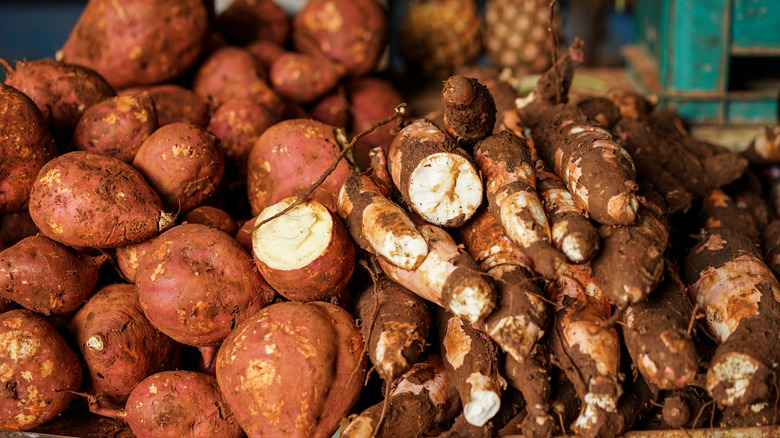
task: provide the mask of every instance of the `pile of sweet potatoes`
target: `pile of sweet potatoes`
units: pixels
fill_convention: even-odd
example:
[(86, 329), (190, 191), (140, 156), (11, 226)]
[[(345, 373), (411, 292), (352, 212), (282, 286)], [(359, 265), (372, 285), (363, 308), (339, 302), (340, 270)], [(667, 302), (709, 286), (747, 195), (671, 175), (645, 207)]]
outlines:
[(677, 114), (657, 109), (638, 94), (620, 91), (570, 102), (568, 92), (576, 67), (583, 61), (582, 43), (577, 41), (522, 99), (496, 73), (451, 76), (442, 86), (440, 111), (426, 119), (410, 113), (392, 83), (375, 74), (388, 38), (386, 9), (374, 0), (311, 0), (292, 18), (272, 0), (236, 0), (221, 10), (197, 0), (141, 1), (91, 0), (56, 59), (9, 63), (0, 98), (0, 429), (47, 431), (72, 414), (108, 416), (137, 436), (363, 437), (382, 436), (490, 437), (503, 435), (613, 437), (632, 430), (777, 425), (780, 306), (780, 208), (768, 201), (771, 183), (780, 188), (780, 132), (766, 129), (742, 156), (692, 137)]

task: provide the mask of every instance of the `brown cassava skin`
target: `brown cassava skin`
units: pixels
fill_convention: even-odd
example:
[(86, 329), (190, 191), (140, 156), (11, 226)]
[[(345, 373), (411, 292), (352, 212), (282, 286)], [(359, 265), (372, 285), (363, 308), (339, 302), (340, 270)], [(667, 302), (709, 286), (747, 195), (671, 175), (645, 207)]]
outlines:
[(208, 25), (207, 11), (203, 2), (196, 0), (180, 0), (161, 2), (151, 2), (144, 0), (132, 0), (119, 3), (108, 0), (91, 0), (83, 11), (62, 49), (61, 56), (64, 62), (83, 65), (98, 71), (116, 90), (138, 85), (157, 84), (171, 80), (186, 72), (198, 59), (202, 51)]
[(0, 188), (0, 215), (25, 211), (27, 208), (30, 191), (40, 168), (55, 156), (57, 148), (48, 126), (36, 104), (22, 92), (8, 85), (0, 84), (0, 140)]
[(392, 180), (387, 167), (387, 156), (382, 146), (375, 146), (369, 151), (370, 169), (369, 176), (380, 190), (381, 194), (388, 198), (393, 196), (394, 188)]
[(535, 271), (547, 278), (555, 278), (563, 271), (566, 261), (565, 255), (552, 246), (550, 226), (536, 191), (536, 177), (528, 146), (523, 139), (506, 130), (479, 141), (475, 147), (474, 158), (485, 182), (489, 210), (496, 218), (509, 238), (525, 252), (533, 261)]
[(154, 238), (116, 248), (116, 259), (118, 267), (126, 279), (131, 282), (135, 283), (136, 274), (140, 261), (154, 242)]
[(527, 415), (519, 426), (524, 436), (536, 438), (548, 438), (552, 437), (556, 427), (555, 420), (551, 407), (552, 392), (551, 377), (552, 370), (548, 357), (547, 347), (541, 344), (537, 344), (529, 356), (524, 361), (519, 362), (512, 356), (507, 356), (504, 365), (503, 372), (509, 384), (521, 391), (526, 402)]
[[(350, 133), (352, 137), (366, 130), (378, 121), (394, 113), (396, 107), (403, 102), (402, 96), (390, 82), (379, 78), (369, 77), (353, 78), (345, 83), (345, 89), (351, 117)], [(378, 128), (369, 134), (360, 138), (355, 146), (360, 164), (366, 168), (368, 161), (368, 151), (377, 146), (381, 146), (386, 154), (389, 150), (389, 146), (399, 128), (399, 122), (391, 122)]]
[(752, 240), (759, 247), (761, 243), (761, 230), (755, 220), (751, 220), (750, 212), (743, 208), (739, 207), (735, 199), (722, 189), (717, 188), (710, 191), (703, 199), (701, 210), (701, 215), (703, 219), (703, 226), (709, 228), (726, 227), (739, 230)]
[(226, 9), (215, 17), (215, 25), (217, 30), (232, 44), (244, 46), (256, 41), (269, 41), (281, 45), (286, 43), (290, 33), (291, 21), (282, 8), (271, 0), (238, 0), (230, 3)]
[(774, 275), (764, 262), (757, 248), (741, 231), (724, 228), (704, 228), (696, 246), (692, 248), (683, 262), (681, 272), (688, 289), (691, 300), (699, 305), (704, 316), (705, 327), (712, 337), (721, 342), (726, 340), (739, 325), (741, 320), (761, 315), (768, 318), (780, 318), (780, 285)]
[(231, 236), (234, 236), (238, 230), (237, 224), (227, 212), (218, 208), (210, 206), (199, 206), (181, 216), (181, 223), (190, 223), (206, 225), (218, 229)]
[(549, 220), (553, 245), (565, 255), (571, 263), (580, 263), (589, 261), (597, 254), (600, 248), (601, 240), (598, 232), (582, 210), (575, 204), (571, 194), (558, 176), (551, 172), (541, 159), (536, 161), (536, 177), (538, 194)]
[(541, 291), (535, 280), (531, 261), (506, 235), (498, 222), (490, 212), (483, 208), (460, 230), (460, 240), (466, 250), (478, 264), (480, 269), (496, 280), (497, 300), (497, 307), (484, 321), (482, 328), (505, 352), (519, 362), (526, 360), (543, 334), (550, 314), (548, 306), (543, 300)]
[(22, 212), (0, 215), (0, 241), (4, 242), (6, 246), (11, 246), (28, 237), (38, 234), (40, 231), (35, 224), (29, 214), (29, 209)]
[(507, 383), (499, 373), (498, 348), (487, 335), (462, 319), (442, 309), (436, 309), (436, 319), (443, 363), (459, 394), (466, 420), (471, 424), (480, 427), (486, 424), (499, 410), (501, 403), (501, 394)]
[(142, 311), (135, 286), (128, 284), (110, 284), (96, 291), (89, 299), (73, 316), (67, 326), (86, 364), (85, 381), (90, 392), (100, 398), (105, 397), (111, 402), (123, 405), (133, 389), (144, 379), (153, 373), (178, 367), (178, 358), (181, 345), (154, 328)]
[(243, 432), (235, 417), (221, 394), (215, 378), (203, 373), (179, 370), (159, 372), (148, 377), (132, 390), (125, 408), (126, 415), (124, 419), (130, 427), (137, 438), (176, 438), (185, 436), (206, 438), (210, 437), (241, 438)]
[(114, 89), (96, 72), (84, 66), (44, 59), (33, 61), (17, 62), (15, 68), (6, 72), (5, 84), (13, 87), (22, 92), (35, 102), (49, 126), (60, 150), (65, 150), (69, 143), (75, 126), (87, 108), (105, 99), (115, 95)]
[(316, 429), (318, 419), (326, 409), (339, 357), (339, 335), (328, 314), (310, 303), (280, 302), (269, 306), (249, 318), (235, 329), (225, 340), (217, 356), (216, 376), (225, 399), (249, 438), (271, 436), (310, 437)]
[(762, 233), (764, 261), (776, 276), (780, 276), (780, 220), (776, 219), (769, 223)]
[(425, 347), (431, 322), (431, 315), (426, 303), (418, 296), (386, 277), (382, 277), (376, 285), (367, 287), (361, 294), (356, 297), (355, 307), (362, 322), (361, 328), (364, 338), (368, 340), (368, 354), (380, 377), (387, 382), (392, 382), (410, 369), (417, 361)]
[(0, 315), (0, 371), (0, 389), (0, 430), (29, 430), (57, 417), (67, 406), (80, 386), (82, 378), (81, 365), (77, 355), (68, 346), (63, 338), (52, 325), (40, 316), (28, 310), (11, 310)]
[(347, 75), (351, 77), (363, 76), (374, 69), (383, 51), (388, 38), (388, 25), (385, 12), (377, 2), (370, 0), (314, 0), (306, 3), (293, 19), (293, 41), (297, 50), (306, 53), (323, 56), (333, 61), (343, 64), (347, 69)]
[(611, 130), (621, 117), (619, 108), (611, 99), (605, 96), (589, 96), (577, 102), (577, 105), (590, 122), (607, 129)]
[[(274, 251), (273, 243), (279, 230), (271, 227), (275, 224), (270, 222), (254, 230), (252, 238), (254, 260), (261, 274), (276, 291), (289, 300), (300, 301), (326, 300), (339, 294), (346, 286), (354, 271), (356, 255), (353, 242), (337, 215), (321, 204), (310, 200), (274, 220), (281, 224), (292, 215), (302, 211), (309, 210), (322, 216), (323, 226), (327, 228), (329, 239), (326, 247), (314, 258), (304, 263), (300, 262), (294, 267), (284, 267), (274, 266), (275, 260), (270, 260), (260, 255), (267, 255), (269, 251)], [(296, 198), (287, 198), (279, 202), (279, 207), (292, 205)], [(297, 231), (304, 235), (312, 231), (297, 225)], [(261, 221), (271, 216), (260, 213)], [(308, 222), (304, 225), (314, 225)]]
[(661, 389), (680, 389), (692, 383), (698, 370), (699, 363), (695, 345), (687, 330), (691, 320), (693, 310), (684, 285), (677, 282), (671, 274), (643, 301), (629, 305), (622, 316), (623, 326), (623, 334), (628, 351), (636, 368), (643, 376), (647, 382)]
[(157, 115), (154, 102), (148, 92), (144, 92), (136, 94), (127, 94), (106, 99), (92, 106), (86, 110), (75, 127), (72, 141), (74, 149), (89, 151), (109, 155), (128, 163), (132, 162), (135, 155), (145, 140), (158, 128)]
[(159, 84), (161, 85), (142, 86), (125, 89), (119, 92), (120, 95), (131, 94), (147, 91), (153, 99), (157, 113), (158, 125), (162, 126), (176, 122), (182, 122), (194, 124), (203, 127), (207, 126), (209, 119), (209, 108), (208, 101), (190, 89), (174, 84)]
[(343, 67), (328, 60), (309, 54), (294, 52), (288, 52), (281, 55), (269, 66), (269, 80), (275, 91), (284, 98), (305, 104), (310, 103), (330, 92), (340, 80), (344, 73)]
[(92, 257), (85, 255), (46, 237), (38, 235), (29, 237), (0, 253), (0, 298), (11, 300), (30, 310), (46, 315), (55, 314), (66, 314), (79, 308), (91, 293), (97, 282), (100, 267), (107, 259), (106, 255)]
[[(388, 155), (388, 169), (395, 185), (406, 203), (425, 220), (440, 226), (457, 227), (463, 224), (474, 214), (482, 199), (482, 183), (476, 188), (460, 181), (467, 181), (463, 174), (478, 175), (478, 171), (469, 154), (457, 146), (455, 142), (431, 122), (424, 119), (418, 119), (403, 128), (391, 143)], [(428, 190), (437, 190), (438, 199), (423, 203), (412, 197), (413, 179), (425, 171), (434, 157), (441, 159), (447, 157), (460, 164), (451, 164), (459, 167), (441, 179), (447, 179), (440, 184), (448, 189), (441, 194), (442, 187), (427, 187), (418, 182), (416, 188), (424, 188)], [(446, 205), (450, 211), (437, 213), (442, 210), (442, 205)], [(473, 197), (480, 202), (462, 202)], [(431, 206), (432, 202), (437, 202), (438, 208)], [(473, 195), (468, 198), (463, 195)], [(425, 197), (433, 197), (432, 194)]]
[(30, 215), (42, 234), (66, 245), (104, 248), (121, 246), (145, 240), (174, 224), (172, 216), (162, 210), (162, 203), (158, 194), (152, 189), (138, 170), (116, 158), (84, 151), (74, 151), (57, 157), (47, 163), (41, 170), (31, 192), (30, 201)]
[(224, 171), (224, 157), (217, 145), (217, 138), (205, 129), (192, 124), (180, 123), (172, 123), (161, 127), (142, 143), (132, 162), (133, 166), (139, 170), (160, 195), (166, 208), (172, 211), (186, 212), (199, 205), (213, 194), (222, 178)]
[(331, 389), (325, 402), (326, 407), (323, 413), (319, 418), (313, 437), (331, 438), (339, 427), (341, 422), (350, 412), (354, 404), (358, 401), (366, 375), (367, 363), (368, 358), (364, 351), (364, 338), (356, 324), (356, 320), (343, 308), (328, 302), (317, 301), (310, 304), (318, 308), (328, 317), (336, 332), (338, 338), (337, 349), (336, 367)]
[(428, 243), (429, 251), (421, 265), (412, 270), (406, 270), (392, 265), (380, 257), (379, 263), (383, 271), (391, 278), (419, 296), (449, 310), (472, 323), (479, 323), (494, 310), (496, 293), (492, 282), (481, 273), (475, 261), (464, 249), (457, 245), (453, 239), (444, 229), (427, 223), (417, 218), (416, 225), (418, 230)]
[(496, 122), (493, 129), (493, 133), (499, 132), (503, 129), (509, 129), (516, 133), (515, 128), (519, 120), (515, 104), (518, 94), (513, 86), (505, 80), (501, 79), (499, 70), (496, 68), (473, 64), (456, 69), (456, 73), (470, 78), (474, 78), (487, 87), (494, 100), (496, 108)]
[[(339, 153), (338, 144), (333, 131), (334, 127), (313, 120), (303, 119), (293, 119), (280, 122), (267, 129), (256, 142), (249, 155), (247, 188), (253, 216), (259, 214), (264, 208), (290, 196), (297, 196), (309, 188), (330, 165)], [(333, 173), (312, 193), (312, 198), (320, 202), (332, 211), (336, 211), (336, 201), (339, 189), (349, 173), (349, 166), (342, 160)]]
[(467, 77), (460, 75), (455, 75), (448, 78), (445, 82), (441, 93), (445, 131), (462, 145), (473, 145), (478, 141), (486, 137), (492, 133), (496, 122), (496, 106), (492, 96), (487, 87), (474, 78)]
[[(460, 407), (460, 402), (453, 382), (446, 371), (440, 357), (432, 354), (413, 365), (411, 369), (398, 379), (392, 382), (387, 403), (381, 402), (370, 407), (359, 414), (341, 433), (341, 438), (380, 438), (421, 436), (427, 431), (454, 418)], [(380, 426), (379, 419), (383, 419)]]
[(258, 272), (251, 257), (238, 244), (232, 237), (219, 230), (201, 224), (183, 224), (175, 227), (160, 235), (140, 262), (136, 274), (136, 283), (142, 308), (155, 327), (175, 340), (184, 344), (196, 346), (216, 346), (241, 322), (257, 312), (272, 300), (274, 293)]
[(350, 172), (339, 191), (338, 200), (338, 214), (344, 219), (346, 227), (355, 243), (363, 249), (386, 260), (393, 265), (406, 269), (415, 269), (423, 263), (428, 252), (427, 244), (406, 211), (386, 197), (370, 177)]
[(610, 227), (602, 226), (600, 232), (602, 239), (601, 250), (591, 263), (594, 276), (608, 299), (614, 304), (620, 306), (639, 302), (652, 292), (661, 280), (664, 267), (663, 255), (667, 244), (670, 226), (666, 206), (661, 196), (650, 188), (643, 187), (639, 193), (639, 208), (635, 222), (631, 225)]
[(192, 87), (197, 94), (205, 98), (215, 97), (220, 98), (221, 91), (227, 83), (232, 82), (248, 83), (256, 79), (265, 80), (265, 71), (261, 63), (247, 50), (241, 47), (231, 46), (225, 46), (209, 54), (207, 58), (199, 65), (194, 77)]

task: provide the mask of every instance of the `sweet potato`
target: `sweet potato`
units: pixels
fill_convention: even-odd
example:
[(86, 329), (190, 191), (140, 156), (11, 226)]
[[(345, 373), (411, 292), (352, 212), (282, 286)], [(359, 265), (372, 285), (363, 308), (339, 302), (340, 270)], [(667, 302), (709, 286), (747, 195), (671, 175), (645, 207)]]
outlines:
[(163, 211), (160, 197), (148, 184), (141, 173), (131, 166), (115, 158), (84, 151), (75, 151), (60, 156), (48, 162), (41, 170), (32, 188), (30, 199), (30, 215), (43, 234), (66, 245), (97, 247), (116, 247), (145, 240), (172, 226), (174, 221), (172, 215)]
[(66, 150), (70, 143), (74, 128), (86, 109), (97, 103), (115, 95), (115, 91), (104, 78), (94, 71), (81, 65), (72, 64), (46, 59), (41, 60), (17, 62), (14, 70), (6, 65), (6, 75), (5, 84), (12, 86), (22, 92), (35, 102), (47, 122), (61, 152)]
[(222, 231), (231, 236), (235, 235), (238, 230), (237, 224), (227, 212), (218, 208), (210, 206), (199, 206), (181, 216), (181, 223), (190, 223), (206, 225)]
[(4, 242), (6, 246), (11, 246), (17, 243), (23, 239), (37, 234), (40, 232), (29, 214), (29, 209), (22, 212), (0, 215), (0, 241)]
[(257, 312), (272, 300), (274, 293), (258, 272), (251, 257), (238, 244), (232, 237), (219, 230), (201, 224), (183, 224), (175, 227), (158, 236), (139, 264), (136, 275), (136, 284), (143, 311), (156, 328), (175, 340), (184, 344), (196, 346), (216, 346), (241, 322)]
[(86, 365), (85, 381), (87, 390), (100, 398), (106, 397), (111, 403), (124, 404), (133, 389), (145, 378), (156, 372), (175, 368), (178, 364), (178, 358), (181, 345), (154, 328), (142, 311), (135, 286), (128, 284), (110, 284), (96, 291), (89, 299), (73, 316), (68, 323), (68, 329), (74, 338)]
[(446, 371), (439, 356), (432, 354), (417, 363), (401, 377), (393, 382), (386, 403), (378, 403), (364, 410), (345, 427), (341, 434), (341, 438), (378, 438), (423, 436), (426, 431), (438, 425), (448, 422), (456, 415), (460, 407), (460, 400), (452, 380)]
[(132, 162), (133, 166), (139, 170), (160, 195), (165, 206), (172, 211), (186, 212), (199, 205), (213, 194), (220, 182), (224, 172), (224, 160), (222, 152), (217, 146), (217, 137), (199, 126), (183, 123), (172, 123), (161, 127), (142, 143)]
[(266, 72), (267, 72), (274, 60), (279, 56), (287, 52), (288, 51), (284, 45), (268, 40), (256, 40), (244, 46), (264, 68)]
[(364, 76), (375, 68), (380, 56), (385, 48), (388, 37), (388, 24), (385, 12), (377, 1), (371, 0), (311, 0), (293, 18), (293, 39), (296, 49), (302, 52), (326, 57), (347, 67), (347, 76), (352, 77)]
[(355, 307), (362, 322), (361, 330), (368, 345), (368, 356), (382, 379), (389, 383), (408, 371), (417, 361), (425, 347), (431, 322), (431, 316), (427, 304), (418, 296), (383, 275), (375, 286), (369, 286), (356, 297)]
[(424, 119), (418, 119), (402, 129), (392, 142), (388, 154), (388, 169), (396, 186), (407, 204), (424, 219), (433, 224), (450, 227), (457, 227), (466, 222), (475, 212), (482, 202), (483, 196), (483, 185), (479, 173), (467, 152), (457, 147), (454, 141), (429, 121)]
[[(345, 83), (345, 91), (349, 105), (351, 117), (350, 134), (354, 136), (364, 131), (388, 114), (392, 114), (397, 106), (404, 100), (398, 90), (389, 82), (380, 78), (368, 77), (352, 78)], [(389, 150), (389, 146), (400, 127), (398, 122), (394, 122), (379, 127), (374, 131), (358, 140), (356, 148), (359, 163), (365, 167), (369, 161), (366, 156), (370, 150), (377, 146), (383, 147), (386, 154)]]
[(199, 95), (205, 98), (214, 97), (221, 101), (225, 100), (221, 94), (222, 90), (228, 82), (234, 82), (247, 84), (256, 79), (266, 80), (266, 73), (262, 63), (247, 50), (241, 47), (231, 46), (225, 46), (211, 53), (199, 66), (193, 79), (192, 89)]
[[(295, 301), (325, 300), (338, 294), (345, 287), (352, 275), (355, 265), (355, 254), (354, 245), (346, 229), (336, 215), (319, 202), (310, 200), (295, 207), (286, 213), (255, 229), (252, 238), (254, 260), (262, 275), (274, 289), (286, 298)], [(281, 201), (263, 210), (257, 218), (256, 223), (271, 217), (293, 204), (296, 198), (286, 198)]]
[[(293, 119), (280, 122), (267, 129), (256, 142), (249, 155), (247, 189), (253, 215), (258, 214), (265, 208), (287, 197), (298, 195), (307, 189), (328, 168), (339, 152), (338, 143), (334, 134), (334, 127), (313, 120), (301, 119)], [(314, 192), (311, 198), (320, 202), (331, 210), (335, 211), (338, 191), (349, 172), (349, 166), (342, 160), (333, 172)]]
[(186, 436), (204, 438), (210, 437), (231, 438), (240, 438), (244, 434), (220, 391), (215, 378), (206, 374), (190, 371), (177, 370), (160, 372), (152, 375), (145, 379), (132, 390), (126, 403), (124, 419), (130, 427), (137, 438), (175, 438)]
[(155, 238), (151, 238), (144, 241), (133, 243), (116, 248), (116, 259), (119, 269), (127, 280), (133, 283), (135, 283), (136, 274), (140, 261), (152, 245)]
[(275, 91), (284, 98), (305, 104), (310, 103), (329, 92), (334, 88), (344, 74), (344, 67), (329, 60), (308, 54), (295, 52), (287, 52), (276, 58), (269, 68), (269, 80)]
[(3, 158), (0, 162), (0, 215), (25, 211), (27, 207), (31, 188), (40, 168), (56, 155), (57, 148), (48, 126), (36, 104), (22, 92), (8, 85), (0, 84), (0, 154)]
[(94, 105), (86, 110), (75, 127), (72, 141), (74, 149), (101, 153), (112, 156), (128, 163), (132, 162), (135, 155), (145, 140), (158, 128), (157, 115), (154, 102), (148, 92), (144, 92), (137, 94), (128, 94), (109, 98)]
[(363, 373), (358, 373), (350, 380), (353, 370), (360, 369), (362, 340), (352, 318), (342, 309), (326, 303), (281, 302), (267, 307), (238, 326), (224, 342), (218, 353), (216, 375), (222, 393), (249, 437), (277, 436), (306, 437), (330, 437), (338, 427), (338, 423), (356, 401)]
[(340, 128), (346, 128), (350, 125), (352, 117), (350, 109), (350, 104), (347, 99), (342, 87), (337, 87), (335, 90), (320, 98), (312, 104), (309, 111), (313, 119)]
[(190, 123), (202, 127), (206, 127), (210, 118), (208, 101), (191, 90), (175, 84), (162, 84), (150, 86), (141, 86), (120, 90), (119, 95), (140, 93), (145, 91), (149, 93), (154, 102), (157, 114), (158, 125), (162, 126), (176, 122)]
[(92, 292), (98, 280), (99, 269), (108, 257), (104, 255), (93, 257), (83, 254), (43, 236), (31, 236), (0, 253), (0, 298), (11, 300), (30, 310), (47, 315), (52, 314), (66, 314), (79, 308)]
[(339, 191), (338, 200), (338, 213), (344, 220), (347, 228), (356, 244), (366, 251), (386, 260), (391, 264), (404, 269), (415, 269), (423, 263), (428, 253), (428, 244), (405, 211), (386, 197), (370, 177), (350, 172)]
[(238, 0), (230, 3), (225, 10), (218, 14), (215, 18), (214, 24), (217, 30), (232, 44), (244, 46), (256, 41), (269, 41), (283, 46), (289, 37), (291, 26), (291, 20), (280, 6), (272, 0)]
[(132, 0), (119, 3), (111, 0), (92, 0), (87, 5), (72, 30), (59, 55), (63, 61), (86, 66), (95, 70), (117, 89), (138, 85), (156, 84), (172, 80), (188, 70), (198, 59), (202, 51), (208, 24), (207, 9), (201, 0), (179, 0), (162, 2), (142, 0)]
[(78, 357), (52, 325), (40, 316), (28, 310), (11, 310), (0, 315), (0, 389), (0, 430), (29, 430), (55, 418), (65, 409), (74, 396), (73, 391), (78, 390), (82, 379), (82, 370)]

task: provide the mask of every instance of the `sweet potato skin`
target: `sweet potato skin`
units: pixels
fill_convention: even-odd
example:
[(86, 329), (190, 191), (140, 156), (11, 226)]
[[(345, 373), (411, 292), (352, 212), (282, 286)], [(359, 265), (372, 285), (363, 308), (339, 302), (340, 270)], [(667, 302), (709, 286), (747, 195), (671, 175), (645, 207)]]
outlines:
[(81, 384), (82, 372), (78, 357), (68, 346), (63, 338), (54, 327), (40, 316), (28, 310), (11, 310), (0, 315), (0, 367), (3, 371), (0, 375), (0, 430), (29, 430), (53, 419), (63, 411), (72, 399)]
[(105, 255), (89, 257), (44, 236), (31, 236), (21, 241), (7, 250), (0, 252), (0, 297), (14, 301), (28, 309), (45, 315), (70, 313), (81, 306), (91, 293), (98, 280), (99, 268), (106, 259)]
[(258, 311), (272, 300), (274, 293), (257, 271), (252, 259), (232, 237), (219, 230), (201, 224), (184, 224), (175, 227), (160, 235), (154, 242), (138, 266), (136, 280), (141, 305), (146, 315), (156, 328), (181, 343), (196, 346), (216, 346), (242, 321)]
[(144, 241), (123, 246), (116, 249), (116, 259), (118, 267), (127, 280), (134, 284), (139, 263), (147, 251), (153, 244), (154, 238), (151, 238)]
[(219, 32), (224, 35), (230, 43), (240, 45), (246, 45), (256, 41), (270, 41), (277, 44), (284, 45), (287, 41), (291, 28), (291, 21), (281, 7), (272, 0), (238, 0), (232, 2), (224, 11), (216, 16), (215, 25)]
[[(352, 120), (350, 132), (352, 136), (364, 131), (380, 120), (394, 113), (396, 107), (403, 102), (403, 98), (391, 83), (383, 79), (370, 77), (363, 77), (350, 80), (344, 86), (351, 109)], [(364, 167), (368, 167), (369, 160), (368, 153), (373, 147), (382, 146), (386, 154), (389, 150), (389, 146), (400, 126), (396, 121), (380, 127), (374, 131), (358, 140), (356, 147), (359, 161)]]
[(295, 52), (288, 52), (279, 56), (271, 65), (269, 71), (270, 82), (276, 92), (285, 98), (301, 103), (310, 103), (332, 90), (338, 82), (343, 74), (343, 67), (327, 60), (312, 55)]
[(142, 311), (134, 284), (109, 284), (95, 292), (85, 304), (76, 312), (68, 323), (68, 330), (74, 337), (86, 364), (85, 374), (88, 390), (99, 396), (105, 396), (113, 403), (124, 404), (133, 389), (145, 378), (156, 372), (173, 368), (178, 365), (178, 357), (181, 345), (154, 328)]
[(181, 217), (182, 222), (201, 224), (220, 230), (233, 237), (238, 230), (238, 226), (231, 216), (225, 211), (215, 207), (209, 206), (198, 206)]
[(157, 115), (153, 100), (147, 92), (136, 94), (127, 94), (120, 96), (111, 97), (92, 106), (86, 110), (76, 125), (72, 141), (75, 149), (101, 153), (115, 157), (125, 162), (130, 163), (143, 142), (158, 128)]
[(208, 25), (207, 9), (201, 0), (181, 0), (161, 2), (151, 2), (144, 0), (132, 0), (119, 3), (108, 0), (91, 0), (83, 11), (61, 50), (62, 61), (83, 65), (96, 70), (115, 88), (120, 89), (138, 85), (163, 83), (177, 77), (191, 67), (201, 54)]
[(161, 196), (164, 205), (171, 211), (186, 212), (199, 205), (213, 194), (222, 178), (224, 171), (224, 158), (220, 149), (216, 146), (217, 140), (213, 134), (198, 126), (184, 123), (171, 123), (160, 128), (144, 141), (133, 160), (133, 166), (138, 169)]
[(161, 84), (159, 85), (132, 87), (120, 91), (118, 95), (132, 94), (147, 91), (154, 101), (159, 127), (176, 122), (182, 122), (189, 123), (204, 127), (209, 123), (209, 108), (208, 101), (190, 89), (174, 84)]
[[(306, 190), (332, 162), (339, 152), (334, 133), (334, 127), (313, 120), (301, 119), (292, 119), (277, 123), (263, 133), (253, 147), (249, 155), (247, 188), (253, 216), (259, 214), (264, 208), (290, 196), (296, 196)], [(335, 170), (313, 194), (312, 198), (320, 202), (332, 211), (336, 211), (336, 201), (339, 189), (349, 173), (349, 166), (342, 160)]]
[(224, 101), (222, 91), (228, 83), (233, 82), (245, 83), (247, 84), (256, 79), (261, 79), (265, 81), (265, 71), (261, 63), (247, 50), (241, 47), (231, 46), (225, 46), (211, 53), (199, 66), (193, 80), (192, 88), (199, 95), (207, 99), (211, 97)]
[(244, 434), (229, 407), (225, 402), (214, 377), (203, 373), (179, 370), (156, 373), (143, 380), (131, 393), (126, 406), (127, 415), (125, 420), (138, 438), (176, 438), (184, 436), (204, 438), (210, 437), (239, 438)]
[(0, 143), (0, 209), (0, 215), (25, 211), (27, 207), (30, 190), (40, 168), (56, 155), (56, 145), (47, 124), (35, 103), (22, 92), (8, 85), (0, 84), (0, 125), (2, 132)]
[(32, 189), (30, 199), (30, 216), (44, 235), (67, 245), (105, 248), (116, 247), (145, 240), (174, 224), (171, 215), (163, 212), (159, 196), (146, 182), (140, 172), (118, 159), (85, 151), (73, 151), (59, 156), (50, 161), (41, 169)]

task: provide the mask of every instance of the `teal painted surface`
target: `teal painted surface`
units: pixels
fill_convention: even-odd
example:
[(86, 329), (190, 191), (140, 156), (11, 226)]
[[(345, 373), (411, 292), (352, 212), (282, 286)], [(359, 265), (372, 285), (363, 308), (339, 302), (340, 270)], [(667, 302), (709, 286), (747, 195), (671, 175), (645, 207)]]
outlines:
[(724, 35), (724, 21), (726, 14), (727, 0), (709, 0), (705, 1), (687, 0), (673, 0), (670, 5), (670, 25), (667, 49), (668, 62), (667, 71), (662, 72), (662, 85), (672, 90), (705, 91), (721, 91), (722, 83), (721, 79), (724, 75), (722, 60), (724, 49), (727, 45), (727, 35)]
[(762, 123), (773, 120), (778, 121), (778, 104), (776, 99), (744, 99), (734, 98), (729, 100), (725, 103), (726, 107), (726, 118), (732, 123)]
[(732, 50), (749, 50), (766, 49), (775, 51), (780, 55), (780, 0), (733, 0), (731, 29), (732, 41)]
[(690, 99), (666, 98), (662, 98), (659, 102), (661, 106), (668, 109), (672, 109), (684, 118), (690, 120), (709, 120), (714, 121), (719, 119), (719, 114), (720, 106), (718, 100)]

